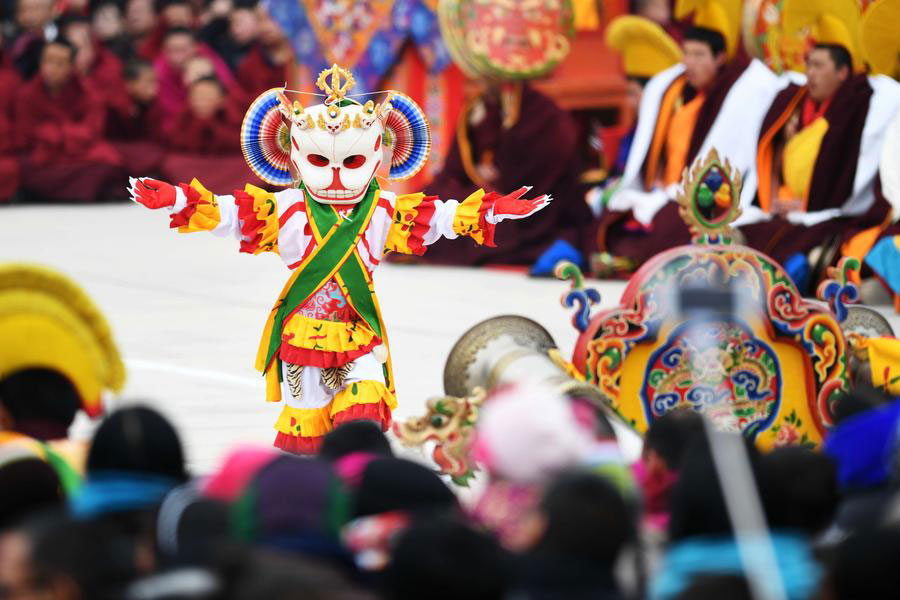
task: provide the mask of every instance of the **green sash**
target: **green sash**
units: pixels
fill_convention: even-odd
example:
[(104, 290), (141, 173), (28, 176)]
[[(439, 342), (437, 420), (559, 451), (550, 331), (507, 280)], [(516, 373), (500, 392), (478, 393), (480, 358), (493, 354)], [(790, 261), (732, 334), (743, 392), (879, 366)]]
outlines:
[[(297, 269), (293, 282), (275, 310), (274, 322), (269, 334), (269, 341), (265, 363), (266, 369), (270, 368), (282, 341), (282, 329), (285, 319), (313, 295), (335, 275), (343, 282), (348, 302), (380, 339), (384, 338), (373, 290), (364, 267), (356, 251), (356, 246), (371, 221), (379, 194), (379, 188), (374, 178), (362, 201), (355, 205), (348, 217), (342, 218), (333, 206), (320, 203), (311, 198), (302, 185), (301, 189), (305, 196), (307, 217), (316, 238), (317, 247)], [(278, 358), (278, 376), (281, 381), (281, 362)]]

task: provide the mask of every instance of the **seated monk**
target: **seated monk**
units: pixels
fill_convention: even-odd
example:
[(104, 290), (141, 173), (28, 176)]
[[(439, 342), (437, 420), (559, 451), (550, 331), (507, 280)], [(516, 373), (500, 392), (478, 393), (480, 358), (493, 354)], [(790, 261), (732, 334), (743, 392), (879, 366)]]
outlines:
[(198, 39), (202, 40), (220, 57), (224, 60), (230, 70), (234, 71), (250, 50), (257, 36), (258, 22), (258, 0), (233, 0), (225, 10), (219, 10), (220, 4), (210, 6), (210, 10), (200, 20), (208, 20), (198, 32)]
[(693, 15), (692, 26), (685, 32), (682, 46), (684, 61), (651, 78), (644, 90), (632, 145), (618, 189), (611, 194), (598, 230), (599, 250), (619, 259), (615, 262), (627, 270), (631, 270), (662, 250), (689, 242), (690, 235), (674, 200), (685, 167), (714, 147), (737, 171), (749, 171), (755, 150), (755, 142), (765, 107), (781, 85), (780, 81), (763, 63), (736, 55), (741, 3), (730, 0), (708, 0), (699, 4)]
[(188, 97), (188, 106), (176, 116), (173, 128), (167, 137), (170, 151), (163, 161), (162, 172), (165, 179), (185, 181), (195, 177), (214, 182), (220, 187), (238, 189), (248, 180), (258, 181), (243, 161), (240, 146), (240, 127), (243, 115), (241, 108), (227, 98), (223, 84), (213, 76), (201, 78), (190, 85)]
[(497, 235), (496, 247), (454, 243), (450, 239), (436, 242), (422, 260), (442, 264), (482, 265), (487, 264), (532, 264), (556, 238), (563, 238), (576, 247), (584, 246), (586, 240), (581, 239), (584, 224), (590, 222), (590, 211), (582, 200), (583, 194), (577, 178), (580, 171), (577, 158), (577, 128), (573, 117), (548, 97), (525, 83), (511, 83), (503, 87), (472, 81), (468, 92), (473, 98), (461, 112), (457, 134), (441, 171), (427, 187), (426, 194), (444, 197), (466, 197), (474, 189), (496, 190), (507, 189), (526, 174), (533, 185), (532, 194), (550, 194), (556, 200), (530, 219), (520, 221)]
[[(35, 75), (40, 61), (41, 49), (52, 27), (53, 20), (57, 13), (56, 3), (52, 0), (16, 0), (15, 5), (15, 26), (7, 33), (6, 48), (11, 65), (15, 68), (24, 79), (30, 79)], [(4, 5), (13, 4), (8, 2)]]
[[(826, 13), (819, 16), (819, 21), (830, 25), (815, 28), (815, 47), (807, 54), (806, 85), (791, 84), (777, 96), (766, 114), (760, 134), (756, 161), (758, 185), (753, 205), (746, 208), (740, 223), (748, 245), (760, 250), (786, 265), (797, 283), (802, 286), (810, 272), (806, 255), (820, 245), (829, 250), (823, 259), (827, 262), (839, 245), (861, 230), (881, 224), (888, 215), (888, 205), (881, 196), (877, 182), (877, 165), (888, 122), (900, 105), (900, 86), (886, 77), (867, 77), (859, 54), (856, 22), (846, 23), (847, 14), (859, 14), (854, 0), (842, 0), (848, 4), (843, 21)], [(785, 3), (785, 11), (807, 11), (806, 5), (794, 0)], [(813, 287), (816, 283), (814, 276), (807, 282)]]
[(63, 38), (58, 38), (43, 47), (38, 75), (19, 89), (14, 112), (14, 136), (18, 147), (25, 153), (22, 168), (23, 190), (29, 195), (42, 200), (87, 202), (108, 197), (110, 190), (117, 188), (125, 176), (118, 153), (104, 138), (105, 104), (75, 73), (75, 47)]
[(267, 10), (260, 4), (257, 8), (257, 40), (240, 63), (236, 71), (235, 77), (238, 86), (244, 94), (244, 104), (249, 106), (259, 94), (270, 88), (284, 86), (289, 80), (289, 69), (293, 55), (290, 43), (279, 26), (269, 15)]
[(623, 174), (636, 129), (636, 117), (639, 111), (644, 88), (652, 77), (680, 62), (683, 58), (681, 49), (674, 39), (657, 23), (647, 18), (633, 15), (620, 15), (607, 24), (605, 32), (607, 45), (621, 55), (626, 85), (627, 113), (633, 120), (608, 131), (618, 138), (618, 142), (604, 140), (604, 146), (615, 144), (617, 150), (604, 185), (593, 188), (585, 198), (596, 215), (600, 215), (609, 197), (616, 189), (619, 177)]
[(76, 69), (81, 79), (85, 84), (103, 97), (108, 106), (122, 101), (125, 95), (121, 61), (117, 56), (103, 46), (93, 34), (89, 16), (66, 14), (60, 19), (59, 26), (61, 35), (76, 47)]
[(20, 181), (20, 168), (14, 154), (15, 149), (12, 131), (13, 108), (15, 103), (15, 94), (21, 84), (21, 80), (17, 72), (6, 63), (2, 50), (2, 37), (0, 37), (0, 205), (9, 202), (18, 189)]
[(149, 62), (139, 59), (135, 59), (125, 64), (124, 72), (126, 100), (111, 107), (107, 118), (106, 129), (108, 137), (112, 140), (133, 141), (146, 140), (162, 142), (165, 138), (162, 128), (162, 112), (158, 98), (158, 84), (155, 71)]
[(109, 107), (106, 126), (107, 136), (121, 154), (128, 172), (145, 172), (158, 173), (164, 154), (165, 137), (162, 125), (162, 112), (158, 99), (158, 85), (155, 71), (150, 63), (139, 59), (133, 59), (124, 66), (125, 98)]
[(204, 154), (238, 154), (240, 150), (240, 123), (242, 117), (227, 100), (224, 87), (220, 81), (213, 76), (198, 79), (190, 85), (188, 97), (188, 105), (176, 118), (174, 127), (168, 137), (170, 149), (177, 151)]
[[(227, 86), (231, 86), (234, 81), (231, 73), (221, 58), (205, 45), (196, 41), (194, 32), (185, 28), (173, 28), (166, 33), (161, 54), (154, 62), (159, 84), (159, 99), (163, 112), (164, 128), (169, 129), (174, 122), (175, 118), (186, 106), (188, 82), (185, 78), (194, 79), (187, 70), (189, 64), (212, 63), (212, 72), (203, 74), (213, 74)], [(207, 61), (191, 61), (201, 56)]]

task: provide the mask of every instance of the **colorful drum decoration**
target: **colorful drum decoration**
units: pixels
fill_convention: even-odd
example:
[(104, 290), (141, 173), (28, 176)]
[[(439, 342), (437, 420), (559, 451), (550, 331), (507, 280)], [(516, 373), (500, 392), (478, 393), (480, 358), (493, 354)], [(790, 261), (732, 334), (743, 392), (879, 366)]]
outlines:
[(532, 3), (498, 2), (487, 0), (441, 0), (439, 10), (441, 29), (452, 56), (466, 73), (504, 81), (528, 79), (544, 76), (554, 69), (569, 53), (574, 35), (574, 13), (572, 0), (553, 0)]
[[(839, 394), (849, 389), (848, 355), (849, 345), (838, 316), (848, 314), (842, 302), (856, 299), (845, 276), (840, 283), (822, 287), (826, 303), (804, 299), (781, 265), (759, 251), (733, 243), (730, 225), (739, 215), (740, 177), (713, 152), (693, 165), (678, 200), (682, 217), (693, 232), (694, 243), (660, 253), (641, 267), (630, 280), (617, 307), (599, 312), (585, 324), (583, 315), (576, 324), (584, 326), (573, 355), (573, 365), (608, 397), (615, 410), (637, 430), (644, 433), (654, 420), (672, 410), (686, 408), (704, 413), (720, 429), (741, 432), (763, 449), (786, 445), (819, 446), (832, 422), (832, 407)], [(740, 309), (707, 312), (703, 318), (682, 309), (678, 291), (690, 288), (728, 290)]]

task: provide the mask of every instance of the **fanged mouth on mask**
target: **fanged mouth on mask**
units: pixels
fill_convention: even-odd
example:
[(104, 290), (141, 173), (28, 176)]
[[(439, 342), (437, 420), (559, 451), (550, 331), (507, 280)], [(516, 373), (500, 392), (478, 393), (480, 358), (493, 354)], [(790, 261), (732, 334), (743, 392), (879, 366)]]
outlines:
[(388, 98), (376, 106), (372, 100), (362, 104), (346, 97), (346, 93), (353, 84), (353, 78), (350, 72), (335, 66), (320, 75), (319, 86), (328, 96), (325, 103), (304, 108), (299, 102), (290, 103), (283, 94), (279, 95), (282, 115), (290, 122), (290, 162), (312, 198), (324, 204), (355, 204), (362, 200), (384, 158), (383, 138), (386, 120), (391, 110)]
[[(368, 157), (361, 154), (350, 154), (334, 166), (334, 161), (320, 154), (310, 154), (300, 158), (292, 157), (295, 167), (302, 173), (300, 160), (304, 160), (308, 163), (306, 171), (310, 178), (304, 180), (307, 190), (317, 201), (333, 204), (353, 204), (359, 202), (362, 198), (381, 163), (378, 151), (381, 145), (379, 135), (375, 142), (373, 155)], [(316, 187), (313, 182), (325, 181), (322, 175), (328, 172), (323, 170), (331, 170), (331, 180), (327, 187)]]

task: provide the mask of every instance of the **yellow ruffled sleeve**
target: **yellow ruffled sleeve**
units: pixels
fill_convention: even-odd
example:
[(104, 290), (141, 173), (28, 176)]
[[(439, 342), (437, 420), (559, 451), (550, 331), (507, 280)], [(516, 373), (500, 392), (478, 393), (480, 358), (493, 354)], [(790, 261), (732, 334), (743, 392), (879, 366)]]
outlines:
[(496, 194), (486, 194), (483, 189), (479, 189), (467, 197), (456, 209), (453, 222), (453, 230), (458, 235), (463, 235), (471, 238), (480, 245), (494, 246), (494, 235), (495, 225), (487, 222), (486, 215), (493, 206), (497, 196)]
[(183, 184), (179, 186), (187, 199), (185, 207), (179, 211), (170, 215), (170, 227), (178, 229), (179, 233), (190, 233), (200, 231), (210, 231), (216, 228), (221, 220), (221, 215), (219, 205), (214, 194), (203, 186), (197, 179), (193, 179), (190, 185)]
[(416, 193), (396, 196), (394, 212), (394, 217), (385, 242), (385, 252), (391, 251), (406, 254), (423, 255), (426, 249), (424, 239), (431, 226), (431, 220), (435, 212), (436, 196), (426, 196), (422, 193)]
[(278, 253), (278, 243), (279, 223), (277, 201), (275, 194), (247, 183), (244, 190), (235, 192), (235, 202), (237, 206), (242, 238), (240, 251), (253, 254), (257, 254), (268, 251)]

